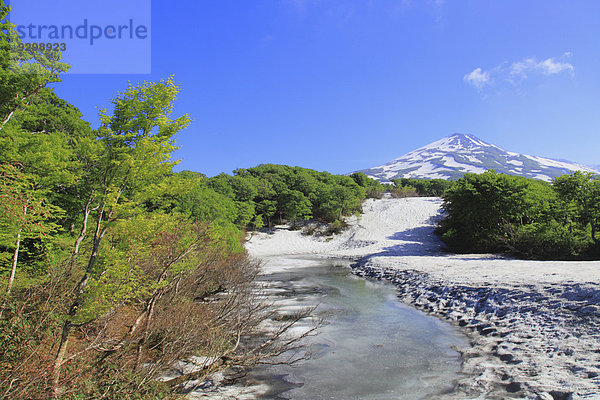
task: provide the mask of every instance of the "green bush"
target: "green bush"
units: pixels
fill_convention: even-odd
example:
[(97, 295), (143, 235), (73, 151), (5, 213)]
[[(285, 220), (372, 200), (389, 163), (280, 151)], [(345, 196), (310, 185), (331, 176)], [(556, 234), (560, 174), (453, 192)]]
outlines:
[(415, 187), (409, 186), (404, 186), (400, 187), (396, 187), (391, 190), (391, 195), (394, 199), (395, 198), (418, 197), (419, 195)]
[(583, 254), (589, 244), (589, 240), (585, 237), (580, 235), (574, 236), (567, 226), (562, 225), (555, 221), (551, 221), (545, 224), (539, 223), (534, 223), (520, 227), (516, 233), (514, 251), (518, 255), (523, 258), (557, 259), (577, 257)]
[(341, 233), (348, 225), (344, 222), (339, 220), (336, 220), (329, 224), (327, 230), (327, 234), (330, 235)]
[(509, 253), (525, 258), (556, 259), (597, 258), (599, 247), (597, 234), (600, 223), (600, 182), (592, 175), (578, 172), (556, 178), (552, 185), (541, 181), (489, 171), (482, 174), (466, 174), (445, 191), (443, 206), (447, 214), (438, 227), (437, 232), (450, 249), (457, 252), (494, 252)]

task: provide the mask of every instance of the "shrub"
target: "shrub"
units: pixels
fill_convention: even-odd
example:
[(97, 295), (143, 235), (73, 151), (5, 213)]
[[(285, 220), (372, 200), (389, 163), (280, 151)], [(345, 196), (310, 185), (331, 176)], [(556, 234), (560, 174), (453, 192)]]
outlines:
[(328, 225), (327, 234), (330, 235), (341, 233), (348, 225), (346, 222), (340, 220), (336, 220)]
[(418, 197), (419, 195), (417, 192), (416, 188), (415, 188), (411, 186), (404, 186), (400, 187), (397, 187), (391, 190), (391, 195), (394, 199), (395, 198)]

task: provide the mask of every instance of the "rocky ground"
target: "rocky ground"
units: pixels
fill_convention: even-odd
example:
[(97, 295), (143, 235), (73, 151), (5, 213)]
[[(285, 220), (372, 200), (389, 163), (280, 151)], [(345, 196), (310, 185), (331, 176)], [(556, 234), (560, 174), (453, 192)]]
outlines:
[(441, 281), (418, 271), (379, 267), (360, 263), (354, 265), (354, 273), (360, 276), (388, 280), (396, 285), (399, 297), (407, 303), (459, 326), (470, 336), (473, 348), (461, 349), (464, 359), (463, 372), (466, 376), (457, 383), (457, 392), (443, 397), (456, 398), (482, 398), (489, 399), (518, 398), (547, 399), (600, 398), (600, 287), (596, 285), (564, 284), (549, 284), (542, 287), (515, 285), (511, 288), (492, 285), (468, 286)]

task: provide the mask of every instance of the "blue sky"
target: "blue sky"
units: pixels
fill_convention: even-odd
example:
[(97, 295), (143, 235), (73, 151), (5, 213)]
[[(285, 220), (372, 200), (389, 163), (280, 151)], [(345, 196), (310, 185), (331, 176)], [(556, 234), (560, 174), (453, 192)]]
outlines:
[(128, 81), (158, 80), (173, 75), (181, 87), (174, 114), (190, 113), (194, 122), (177, 136), (180, 149), (175, 156), (182, 159), (179, 169), (193, 170), (212, 175), (262, 163), (279, 163), (344, 173), (381, 164), (412, 150), (454, 132), (470, 133), (509, 150), (591, 164), (600, 164), (600, 5), (600, 1), (506, 0), (379, 0), (204, 0), (171, 2), (152, 0), (152, 73), (148, 75), (69, 75), (55, 88), (59, 95), (79, 107), (87, 119), (97, 126), (97, 109), (109, 106), (109, 100), (126, 87)]

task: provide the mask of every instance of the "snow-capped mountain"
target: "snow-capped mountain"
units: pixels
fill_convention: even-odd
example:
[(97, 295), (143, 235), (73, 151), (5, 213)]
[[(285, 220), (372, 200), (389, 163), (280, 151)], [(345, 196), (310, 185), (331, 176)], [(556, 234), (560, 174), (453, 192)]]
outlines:
[(462, 177), (466, 172), (481, 173), (489, 169), (493, 169), (500, 173), (523, 176), (548, 181), (554, 177), (578, 170), (587, 171), (600, 174), (596, 169), (568, 161), (551, 159), (510, 152), (499, 147), (485, 142), (475, 136), (467, 134), (453, 134), (406, 154), (401, 157), (383, 165), (359, 171), (382, 182), (401, 177), (410, 178), (427, 178), (456, 179)]

